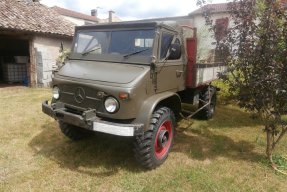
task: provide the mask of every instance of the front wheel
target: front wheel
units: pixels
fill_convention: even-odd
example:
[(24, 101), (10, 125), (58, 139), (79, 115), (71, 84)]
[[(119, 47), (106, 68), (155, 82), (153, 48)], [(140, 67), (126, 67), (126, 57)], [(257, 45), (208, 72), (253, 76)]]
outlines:
[(80, 140), (81, 140), (90, 136), (91, 134), (91, 132), (90, 131), (83, 128), (78, 127), (73, 125), (68, 124), (61, 121), (59, 121), (59, 126), (61, 131), (64, 135), (70, 139), (75, 141)]
[(173, 138), (175, 133), (175, 117), (173, 111), (166, 107), (162, 107), (156, 110), (155, 110), (152, 116), (150, 123), (150, 129), (140, 136), (137, 136), (134, 143), (134, 150), (135, 156), (137, 161), (145, 167), (151, 169), (155, 168), (163, 163), (166, 159), (171, 148), (173, 142)]

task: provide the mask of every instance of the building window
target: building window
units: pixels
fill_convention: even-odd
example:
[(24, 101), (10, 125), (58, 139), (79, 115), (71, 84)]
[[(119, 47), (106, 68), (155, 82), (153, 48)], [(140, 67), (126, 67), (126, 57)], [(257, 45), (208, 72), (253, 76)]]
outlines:
[(225, 18), (216, 19), (215, 26), (215, 38), (217, 42), (220, 41), (227, 36), (228, 24), (229, 24), (229, 20), (227, 17)]

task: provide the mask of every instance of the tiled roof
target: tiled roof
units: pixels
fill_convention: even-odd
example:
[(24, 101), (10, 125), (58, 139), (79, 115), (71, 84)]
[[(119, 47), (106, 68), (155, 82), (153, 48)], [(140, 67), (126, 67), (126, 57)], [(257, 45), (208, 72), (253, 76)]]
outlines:
[(10, 30), (17, 31), (24, 31), (36, 33), (41, 33), (57, 35), (68, 36), (73, 36), (74, 30), (74, 24), (70, 22), (65, 20), (56, 12), (52, 9), (45, 6), (39, 3), (26, 0), (0, 0), (0, 29)]
[(62, 15), (71, 17), (85, 20), (94, 22), (98, 22), (98, 19), (96, 17), (84, 14), (74, 11), (66, 9), (59, 7), (55, 6), (51, 8), (53, 9), (58, 12), (58, 13)]
[[(189, 12), (189, 16), (191, 16), (201, 14), (203, 13), (204, 12), (202, 11), (206, 9), (211, 11), (211, 13), (220, 13), (229, 12), (229, 11), (228, 7), (229, 3), (220, 3), (216, 4), (209, 4), (205, 5), (202, 7), (190, 13)], [(287, 7), (287, 0), (280, 0), (281, 4), (286, 7)]]
[(221, 3), (217, 4), (209, 4), (205, 5), (202, 7), (194, 11), (189, 14), (190, 16), (195, 15), (202, 14), (203, 12), (203, 10), (207, 9), (211, 11), (211, 13), (217, 13), (224, 12), (228, 12), (228, 3)]

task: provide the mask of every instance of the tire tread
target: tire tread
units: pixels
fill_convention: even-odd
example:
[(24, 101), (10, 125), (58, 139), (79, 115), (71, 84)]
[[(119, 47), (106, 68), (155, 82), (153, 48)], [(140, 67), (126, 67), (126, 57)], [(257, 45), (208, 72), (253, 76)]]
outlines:
[(173, 125), (174, 127), (175, 122), (174, 115), (172, 111), (168, 108), (167, 107), (163, 107), (158, 109), (154, 112), (150, 121), (150, 129), (147, 131), (143, 133), (145, 134), (136, 137), (134, 143), (134, 151), (136, 160), (143, 166), (149, 169), (153, 169), (163, 163), (167, 156), (165, 158), (162, 162), (156, 162), (153, 158), (153, 150), (152, 152), (153, 147), (153, 143), (152, 141), (154, 134), (156, 134), (158, 126), (159, 126), (160, 120), (164, 115), (170, 115)]

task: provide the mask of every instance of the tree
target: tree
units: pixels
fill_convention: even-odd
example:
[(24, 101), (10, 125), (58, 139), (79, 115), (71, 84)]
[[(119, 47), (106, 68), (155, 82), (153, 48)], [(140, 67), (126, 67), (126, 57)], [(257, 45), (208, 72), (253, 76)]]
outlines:
[(226, 59), (225, 60), (229, 68), (226, 80), (227, 80), (231, 91), (236, 93), (236, 97), (241, 107), (257, 114), (264, 124), (267, 140), (266, 153), (273, 167), (276, 168), (272, 158), (273, 152), (276, 146), (287, 132), (287, 122), (283, 117), (287, 110), (287, 16), (286, 7), (282, 6), (278, 0), (234, 0), (229, 6), (231, 18), (233, 22), (232, 27), (228, 30), (226, 38), (217, 43), (217, 48), (223, 52)]
[(211, 11), (213, 10), (211, 10), (206, 6), (204, 5), (207, 5), (207, 0), (197, 0), (196, 3), (196, 5), (200, 7), (202, 10), (202, 15), (205, 19), (206, 25), (210, 25), (208, 26), (212, 25), (212, 21), (211, 16), (212, 16)]

